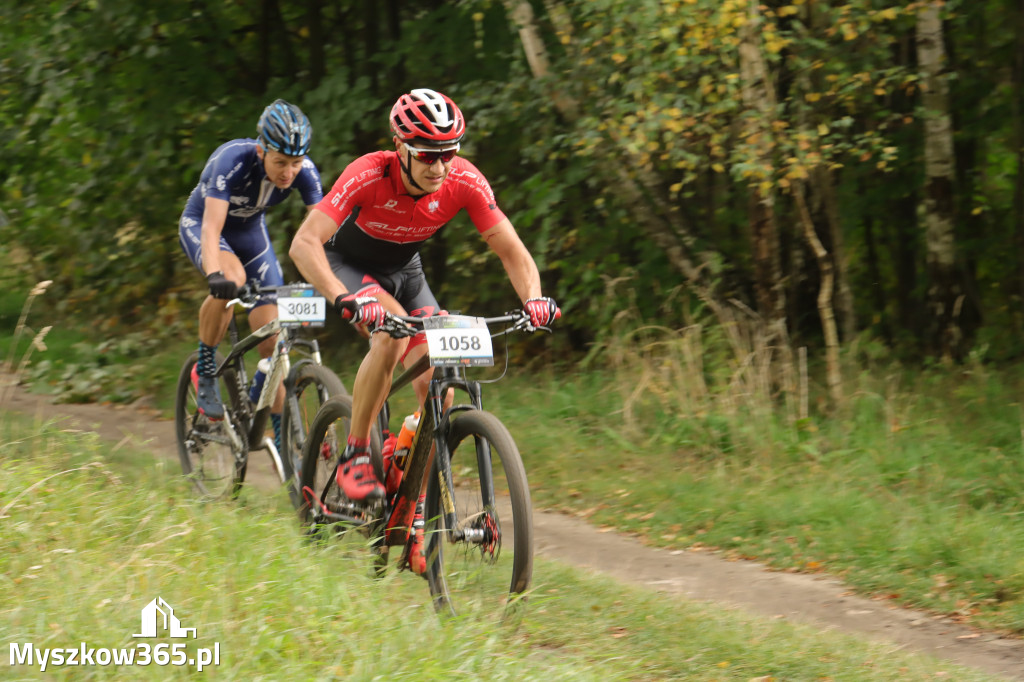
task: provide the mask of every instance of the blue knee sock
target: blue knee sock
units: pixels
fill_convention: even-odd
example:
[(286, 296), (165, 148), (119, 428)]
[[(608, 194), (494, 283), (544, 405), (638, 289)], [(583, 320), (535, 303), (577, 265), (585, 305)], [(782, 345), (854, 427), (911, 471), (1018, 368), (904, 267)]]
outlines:
[(275, 446), (279, 453), (281, 452), (282, 415), (273, 413), (270, 415), (274, 433), (274, 440)]
[(216, 372), (216, 364), (215, 353), (217, 346), (209, 346), (201, 341), (199, 343), (199, 351), (197, 365), (197, 374), (203, 376), (213, 376)]

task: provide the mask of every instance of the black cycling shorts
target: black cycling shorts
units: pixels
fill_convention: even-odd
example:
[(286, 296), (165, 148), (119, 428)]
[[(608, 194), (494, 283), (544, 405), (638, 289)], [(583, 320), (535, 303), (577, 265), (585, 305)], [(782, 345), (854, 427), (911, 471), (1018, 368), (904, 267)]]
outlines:
[(347, 260), (342, 254), (327, 248), (325, 252), (329, 264), (334, 274), (350, 293), (358, 293), (378, 286), (397, 300), (410, 316), (425, 317), (438, 314), (441, 309), (426, 280), (419, 254), (415, 254), (404, 266), (397, 270), (377, 270), (362, 263)]

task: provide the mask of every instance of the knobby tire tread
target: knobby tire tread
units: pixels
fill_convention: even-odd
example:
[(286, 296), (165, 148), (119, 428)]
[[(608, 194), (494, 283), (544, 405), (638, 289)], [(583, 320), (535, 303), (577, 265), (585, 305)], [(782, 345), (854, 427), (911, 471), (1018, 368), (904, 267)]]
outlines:
[[(484, 438), (491, 446), (492, 458), (496, 451), (500, 460), (508, 486), (512, 512), (514, 560), (509, 585), (509, 595), (522, 594), (530, 587), (533, 569), (533, 534), (532, 507), (525, 467), (513, 438), (502, 422), (493, 414), (479, 409), (460, 413), (453, 418), (449, 433), (448, 444), (453, 469), (458, 469), (461, 458), (477, 456), (474, 445), (476, 437)], [(449, 592), (444, 575), (443, 559), (445, 550), (451, 547), (446, 539), (436, 534), (428, 542), (428, 580), (437, 610), (458, 613), (460, 606)], [(435, 466), (428, 482), (426, 513), (428, 524), (442, 513), (437, 470)], [(481, 488), (477, 481), (474, 493), (479, 496)], [(509, 519), (500, 519), (506, 524)], [(503, 527), (503, 536), (508, 529)]]

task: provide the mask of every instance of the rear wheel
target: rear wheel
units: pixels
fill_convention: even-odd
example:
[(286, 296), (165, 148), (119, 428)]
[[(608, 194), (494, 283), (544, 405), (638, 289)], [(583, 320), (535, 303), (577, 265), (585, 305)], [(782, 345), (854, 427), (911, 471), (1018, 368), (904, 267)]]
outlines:
[(302, 465), (302, 454), (312, 421), (322, 406), (331, 397), (348, 395), (341, 381), (333, 371), (321, 365), (307, 363), (294, 367), (285, 385), (294, 387), (285, 402), (282, 418), (281, 457), (285, 480), (293, 506), (298, 510), (304, 502), (299, 481)]
[[(531, 583), (533, 564), (533, 534), (532, 509), (526, 473), (517, 446), (505, 426), (492, 414), (477, 409), (454, 416), (448, 440), (453, 482), (453, 496), (441, 481), (437, 465), (428, 484), (425, 508), (427, 576), (436, 609), (454, 614), (479, 613), (507, 613), (509, 604), (518, 602)], [(454, 514), (454, 523), (449, 527), (445, 518), (446, 509)]]
[[(343, 494), (334, 477), (340, 457), (345, 449), (351, 428), (352, 400), (349, 395), (336, 395), (327, 400), (313, 417), (302, 453), (302, 464), (299, 480), (300, 503), (298, 509), (300, 520), (312, 529), (339, 522), (358, 524), (368, 521), (364, 505), (354, 503)], [(379, 479), (381, 475), (380, 444), (380, 434), (374, 428), (371, 433), (371, 457)]]
[[(198, 411), (196, 391), (191, 378), (192, 371), (198, 359), (198, 351), (189, 356), (180, 373), (177, 385), (175, 407), (175, 430), (182, 471), (202, 497), (210, 499), (224, 497), (237, 493), (245, 477), (248, 454), (248, 445), (245, 429), (239, 427), (235, 419), (242, 397), (234, 368), (226, 368), (219, 379), (221, 396), (225, 403), (225, 418), (217, 421), (210, 420)], [(223, 358), (217, 356), (218, 367)]]

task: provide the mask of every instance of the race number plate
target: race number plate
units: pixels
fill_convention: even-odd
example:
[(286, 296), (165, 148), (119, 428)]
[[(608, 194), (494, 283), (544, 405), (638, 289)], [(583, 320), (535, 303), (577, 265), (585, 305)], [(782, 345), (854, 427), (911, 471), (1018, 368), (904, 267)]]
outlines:
[(325, 321), (326, 305), (325, 299), (321, 296), (309, 285), (290, 285), (278, 289), (277, 301), (278, 309), (278, 318), (282, 327), (306, 327), (323, 326)]
[(490, 366), (494, 364), (490, 332), (482, 318), (453, 315), (442, 315), (425, 318), (423, 322), (431, 366)]

